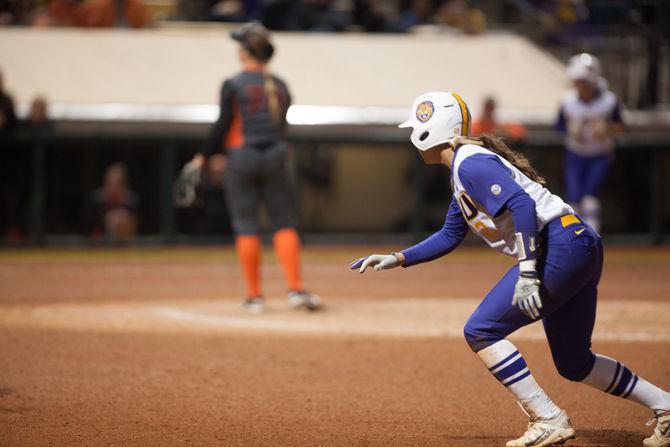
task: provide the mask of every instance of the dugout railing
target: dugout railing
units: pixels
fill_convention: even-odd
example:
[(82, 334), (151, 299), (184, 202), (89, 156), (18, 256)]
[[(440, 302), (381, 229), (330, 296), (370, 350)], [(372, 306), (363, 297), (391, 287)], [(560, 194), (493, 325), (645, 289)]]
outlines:
[[(101, 164), (95, 160), (103, 155), (106, 160), (131, 159), (141, 153), (139, 165), (130, 167), (137, 177), (140, 171), (144, 181), (151, 185), (144, 199), (154, 222), (145, 226), (137, 242), (147, 244), (229, 242), (230, 236), (188, 234), (178, 231), (177, 212), (172, 202), (172, 185), (183, 162), (191, 156), (203, 139), (206, 128), (195, 125), (166, 127), (162, 126), (112, 125), (57, 126), (37, 133), (20, 129), (10, 136), (0, 137), (5, 175), (19, 169), (13, 175), (23, 187), (25, 237), (23, 242), (29, 245), (86, 243), (85, 230), (50, 223), (50, 210), (63, 208), (65, 213), (79, 213), (82, 197), (55, 192), (62, 180), (74, 176), (91, 177), (88, 167)], [(670, 134), (662, 129), (654, 131), (634, 131), (619, 139), (616, 159), (604, 193), (605, 219), (609, 214), (624, 222), (614, 233), (605, 225), (605, 236), (609, 241), (633, 244), (662, 244), (669, 240), (666, 235), (670, 214), (668, 183), (665, 179), (670, 168)], [(444, 181), (445, 196), (442, 204), (433, 202), (425, 187), (427, 172), (418, 157), (414, 157), (409, 173), (398, 172), (398, 178), (406, 178), (407, 186), (411, 191), (406, 220), (403, 225), (383, 231), (350, 228), (322, 233), (317, 229), (306, 228), (307, 241), (362, 243), (389, 240), (416, 240), (435, 228), (436, 222), (428, 223), (427, 215), (431, 207), (447, 209), (448, 182)], [(405, 132), (385, 126), (294, 126), (289, 136), (298, 153), (328, 146), (330, 151), (349, 144), (363, 145), (370, 150), (395, 148), (399, 151), (409, 151)], [(547, 129), (532, 129), (522, 149), (533, 161), (540, 171), (549, 174), (551, 189), (562, 192), (561, 164), (562, 160), (561, 135)], [(68, 168), (63, 172), (51, 168), (64, 157), (71, 157), (77, 166)], [(76, 154), (68, 153), (74, 145), (79, 148)]]

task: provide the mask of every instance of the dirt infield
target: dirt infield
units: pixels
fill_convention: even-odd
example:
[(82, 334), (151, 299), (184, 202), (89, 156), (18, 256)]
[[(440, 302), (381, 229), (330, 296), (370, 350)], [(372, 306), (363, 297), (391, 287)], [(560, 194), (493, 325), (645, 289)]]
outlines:
[[(82, 445), (369, 446), (499, 446), (525, 429), (525, 422), (511, 395), (488, 374), (460, 336), (461, 326), (478, 301), (509, 266), (509, 261), (485, 250), (463, 249), (445, 259), (428, 265), (361, 276), (347, 270), (347, 262), (370, 249), (311, 249), (304, 254), (307, 285), (322, 295), (329, 308), (320, 314), (297, 313), (286, 308), (280, 272), (269, 254), (264, 274), (270, 310), (263, 316), (249, 316), (239, 308), (243, 285), (230, 249), (198, 249), (0, 252), (0, 446)], [(624, 362), (642, 376), (670, 389), (670, 329), (663, 317), (670, 314), (670, 250), (616, 249), (607, 252), (594, 349)], [(555, 372), (540, 327), (523, 329), (514, 339), (540, 382), (570, 414), (579, 434), (569, 446), (638, 446), (649, 429), (644, 423), (650, 414), (643, 408), (564, 380)], [(388, 252), (390, 247), (377, 247), (373, 251)]]

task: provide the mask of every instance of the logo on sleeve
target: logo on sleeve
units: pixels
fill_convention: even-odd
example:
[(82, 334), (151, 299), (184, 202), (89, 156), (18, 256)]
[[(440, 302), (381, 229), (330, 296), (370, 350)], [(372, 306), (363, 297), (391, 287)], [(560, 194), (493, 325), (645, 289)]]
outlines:
[(498, 184), (493, 184), (490, 189), (492, 194), (496, 196), (500, 195), (502, 191), (502, 189), (500, 185)]

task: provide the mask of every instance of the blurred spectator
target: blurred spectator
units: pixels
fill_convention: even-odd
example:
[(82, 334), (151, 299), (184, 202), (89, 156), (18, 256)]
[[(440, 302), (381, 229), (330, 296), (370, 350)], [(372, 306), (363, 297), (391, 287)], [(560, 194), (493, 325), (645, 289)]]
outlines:
[(15, 113), (14, 102), (12, 98), (4, 89), (2, 72), (0, 72), (0, 134), (6, 134), (12, 131), (17, 126), (17, 119)]
[(306, 27), (302, 2), (286, 0), (277, 0), (265, 5), (262, 18), (262, 22), (268, 29), (273, 30), (293, 31), (302, 30)]
[(269, 29), (274, 30), (297, 31), (342, 31), (351, 24), (351, 13), (342, 9), (332, 0), (316, 0), (296, 1), (278, 0), (264, 6), (262, 13), (262, 22)]
[(85, 21), (84, 26), (93, 27), (102, 27), (139, 28), (151, 25), (151, 17), (148, 8), (139, 0), (90, 0), (83, 5), (85, 5)]
[[(18, 150), (11, 141), (8, 145), (3, 148), (0, 164), (6, 166), (0, 173), (2, 180), (1, 192), (2, 212), (4, 216), (5, 240), (10, 245), (20, 245), (24, 240), (28, 227), (29, 206), (31, 191), (31, 150), (22, 146), (18, 146), (22, 150)], [(32, 101), (28, 118), (20, 124), (28, 137), (39, 137), (50, 129), (50, 123), (47, 117), (47, 103), (43, 97), (39, 96)]]
[(209, 19), (209, 12), (212, 6), (212, 0), (179, 0), (177, 3), (177, 15), (179, 20), (192, 21), (205, 21)]
[(487, 21), (486, 17), (483, 12), (479, 9), (475, 8), (470, 8), (468, 11), (464, 28), (462, 29), (464, 33), (469, 34), (480, 34), (485, 32), (487, 28)]
[(464, 27), (467, 15), (468, 8), (468, 4), (466, 0), (447, 0), (439, 9), (439, 23), (444, 26), (462, 29)]
[(151, 17), (148, 8), (139, 0), (51, 0), (34, 23), (39, 26), (68, 26), (91, 27), (118, 27), (123, 28), (127, 27), (136, 28), (145, 27), (151, 25)]
[(78, 2), (74, 0), (50, 0), (47, 5), (41, 8), (33, 24), (37, 26), (81, 26), (80, 22), (82, 21), (80, 18), (81, 14), (80, 10), (82, 5)]
[(352, 24), (351, 8), (342, 8), (340, 4), (338, 7), (336, 0), (307, 0), (303, 2), (305, 13), (306, 25), (305, 29), (309, 31), (317, 31), (321, 32), (330, 31), (342, 31)]
[(436, 20), (437, 24), (450, 28), (455, 28), (460, 30), (467, 34), (479, 34), (486, 31), (487, 23), (484, 13), (479, 9), (470, 7), (466, 0), (449, 0), (442, 5), (438, 10), (436, 16)]
[(209, 20), (231, 22), (241, 22), (261, 19), (263, 11), (268, 8), (272, 8), (278, 2), (274, 1), (254, 0), (177, 0), (177, 13), (179, 20), (196, 21), (205, 21)]
[(12, 9), (11, 4), (9, 0), (0, 0), (0, 25), (8, 25), (13, 23), (14, 18)]
[(520, 123), (502, 123), (497, 120), (496, 113), (496, 102), (494, 98), (490, 96), (485, 98), (480, 118), (474, 121), (472, 127), (472, 132), (473, 136), (479, 136), (483, 134), (491, 134), (502, 138), (511, 145), (517, 145), (525, 139), (526, 135), (526, 128)]
[(13, 25), (28, 24), (32, 22), (32, 15), (39, 6), (40, 0), (0, 0), (0, 26)]
[(234, 0), (224, 0), (216, 3), (211, 7), (209, 16), (211, 20), (215, 21), (232, 22), (244, 22), (248, 18), (242, 1)]
[[(405, 32), (417, 26), (435, 23), (459, 29), (467, 33), (480, 33), (486, 28), (486, 19), (480, 10), (470, 7), (466, 0), (397, 0), (393, 1), (373, 0), (176, 0), (176, 15), (179, 20), (235, 22), (260, 21), (270, 30), (327, 32), (334, 31)], [(151, 25), (151, 10), (140, 0), (28, 0), (17, 6), (10, 0), (0, 0), (0, 23), (30, 23), (40, 26), (113, 27), (145, 27)]]
[[(23, 154), (16, 150), (11, 139), (0, 141), (0, 224), (8, 244), (13, 245), (20, 243), (22, 236), (21, 226), (22, 222), (21, 209), (21, 185), (23, 180), (19, 174), (23, 166), (21, 162)], [(13, 98), (4, 90), (2, 73), (0, 71), (0, 139), (7, 139), (17, 125), (17, 119), (15, 114)]]
[(121, 163), (115, 163), (108, 167), (106, 171), (102, 188), (95, 190), (91, 198), (91, 209), (90, 213), (91, 225), (91, 237), (94, 242), (106, 241), (114, 243), (123, 243), (128, 242), (135, 236), (138, 226), (138, 214), (140, 206), (140, 200), (137, 194), (129, 188), (125, 166)]
[(588, 33), (589, 10), (584, 0), (546, 0), (539, 3), (538, 14), (545, 36), (545, 40), (549, 43), (561, 44), (568, 43), (577, 37)]
[(400, 31), (399, 23), (393, 18), (393, 7), (386, 2), (378, 0), (354, 0), (354, 8), (353, 21), (356, 26), (361, 29), (368, 32), (385, 32)]
[(430, 0), (411, 0), (400, 13), (400, 29), (406, 31), (415, 26), (430, 23), (432, 20), (434, 11), (433, 8), (433, 2)]
[(46, 99), (42, 96), (36, 96), (31, 103), (28, 119), (26, 125), (33, 130), (43, 130), (48, 128), (52, 125), (48, 118), (48, 107)]

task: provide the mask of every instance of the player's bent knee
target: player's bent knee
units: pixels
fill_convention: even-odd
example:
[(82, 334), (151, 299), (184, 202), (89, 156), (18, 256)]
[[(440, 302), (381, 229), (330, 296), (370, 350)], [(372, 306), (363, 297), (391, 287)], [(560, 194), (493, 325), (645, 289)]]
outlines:
[(495, 334), (483, 327), (476, 324), (476, 322), (471, 319), (466, 324), (464, 328), (464, 336), (472, 351), (476, 353), (489, 346), (503, 339), (504, 337)]
[(556, 369), (563, 378), (575, 382), (582, 382), (591, 372), (595, 363), (595, 356), (591, 352), (587, 360), (579, 363), (572, 361), (563, 362), (555, 360)]

